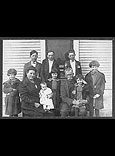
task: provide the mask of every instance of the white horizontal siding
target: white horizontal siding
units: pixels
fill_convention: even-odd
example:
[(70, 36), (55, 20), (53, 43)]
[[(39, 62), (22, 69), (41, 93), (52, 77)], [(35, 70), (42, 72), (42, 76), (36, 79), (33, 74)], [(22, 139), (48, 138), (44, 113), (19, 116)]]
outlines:
[(36, 50), (38, 53), (38, 62), (42, 62), (42, 61), (45, 57), (45, 40), (3, 40), (3, 82), (7, 80), (7, 72), (9, 68), (15, 68), (17, 71), (17, 79), (18, 77), (21, 81), (22, 80), (23, 70), (24, 64), (30, 61), (30, 51), (32, 50)]
[(105, 74), (106, 81), (106, 85), (105, 88), (108, 89), (112, 89), (112, 40), (79, 40), (79, 60), (81, 63), (83, 73), (84, 77), (89, 71), (90, 70), (89, 66), (89, 62), (93, 60), (95, 60), (99, 61), (100, 65), (99, 70)]

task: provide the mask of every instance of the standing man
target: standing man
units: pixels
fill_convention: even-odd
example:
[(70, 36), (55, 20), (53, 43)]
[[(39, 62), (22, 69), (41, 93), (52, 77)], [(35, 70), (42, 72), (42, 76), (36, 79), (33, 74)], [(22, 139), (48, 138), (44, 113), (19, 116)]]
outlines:
[(82, 73), (81, 65), (79, 61), (75, 60), (75, 51), (73, 50), (69, 50), (67, 54), (68, 54), (69, 61), (68, 59), (65, 63), (65, 69), (70, 68), (72, 68), (73, 72), (74, 75), (72, 76), (75, 76), (79, 74), (83, 74)]
[(55, 52), (51, 50), (47, 52), (47, 58), (42, 61), (41, 73), (41, 77), (42, 81), (47, 81), (51, 73), (52, 69), (56, 68), (58, 73), (57, 73), (59, 76), (59, 66), (57, 62), (54, 57), (55, 57)]
[(38, 78), (42, 77), (40, 76), (41, 68), (41, 63), (37, 62), (38, 54), (39, 53), (35, 50), (32, 50), (30, 53), (30, 60), (31, 58), (30, 62), (29, 62), (24, 65), (23, 76), (23, 80), (26, 76), (26, 69), (30, 66), (31, 66), (35, 67), (37, 72), (36, 73), (37, 78)]

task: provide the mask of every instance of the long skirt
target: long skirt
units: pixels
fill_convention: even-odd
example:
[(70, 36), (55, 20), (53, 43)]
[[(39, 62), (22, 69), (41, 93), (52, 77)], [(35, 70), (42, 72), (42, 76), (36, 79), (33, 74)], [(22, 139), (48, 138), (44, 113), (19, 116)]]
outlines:
[(6, 95), (5, 100), (5, 108), (6, 106), (5, 113), (7, 115), (15, 115), (21, 113), (21, 108), (20, 97), (18, 96), (14, 96)]

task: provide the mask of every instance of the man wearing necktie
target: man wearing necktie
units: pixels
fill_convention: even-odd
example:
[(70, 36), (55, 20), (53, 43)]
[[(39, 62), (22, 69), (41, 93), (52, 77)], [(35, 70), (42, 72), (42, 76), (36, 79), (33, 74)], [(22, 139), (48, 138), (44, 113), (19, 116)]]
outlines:
[(58, 79), (59, 77), (59, 66), (57, 62), (54, 57), (55, 57), (55, 52), (51, 50), (47, 52), (47, 58), (42, 61), (41, 74), (41, 80), (43, 81), (47, 81), (50, 76), (52, 69), (56, 68), (57, 69)]
[(79, 74), (83, 74), (82, 73), (81, 65), (79, 61), (75, 60), (75, 51), (74, 50), (70, 50), (67, 52), (69, 60), (68, 59), (65, 63), (65, 69), (70, 68), (74, 69), (73, 70), (73, 72), (74, 76), (73, 74), (74, 77)]

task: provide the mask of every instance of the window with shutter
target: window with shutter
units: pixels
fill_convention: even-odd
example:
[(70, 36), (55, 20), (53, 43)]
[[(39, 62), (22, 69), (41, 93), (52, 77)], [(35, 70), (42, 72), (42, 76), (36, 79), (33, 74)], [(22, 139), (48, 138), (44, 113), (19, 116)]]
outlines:
[(74, 40), (74, 41), (73, 45), (76, 52), (76, 59), (80, 61), (81, 62), (82, 70), (84, 76), (90, 71), (89, 64), (90, 61), (95, 60), (99, 61), (100, 64), (99, 71), (105, 74), (106, 84), (105, 83), (104, 101), (104, 110), (100, 111), (102, 112), (102, 116), (112, 116), (112, 76), (113, 66), (112, 68), (113, 61), (112, 63), (113, 58), (112, 56), (113, 44), (112, 40)]
[(106, 80), (106, 84), (105, 89), (112, 89), (112, 41), (110, 40), (80, 40), (79, 45), (79, 56), (80, 60), (83, 70), (83, 74), (85, 75), (89, 70), (89, 62), (93, 60), (95, 60), (99, 61), (100, 65), (99, 70), (105, 74)]
[[(32, 50), (36, 50), (38, 53), (38, 62), (42, 63), (42, 60), (45, 59), (45, 40), (36, 40), (30, 39), (32, 40), (3, 40), (3, 69), (2, 80), (4, 83), (7, 79), (7, 72), (9, 68), (15, 68), (17, 71), (17, 75), (16, 77), (21, 80), (22, 80), (23, 70), (24, 64), (30, 61), (30, 51)], [(3, 93), (3, 105), (4, 103), (4, 96), (5, 96)]]
[(45, 40), (3, 40), (3, 82), (7, 80), (7, 70), (10, 68), (15, 68), (17, 71), (17, 79), (18, 77), (21, 81), (22, 80), (23, 70), (24, 64), (30, 61), (30, 51), (32, 50), (36, 50), (38, 53), (38, 62), (40, 62), (40, 64), (45, 57)]
[(106, 80), (106, 89), (112, 89), (112, 40), (75, 40), (74, 43), (74, 48), (76, 52), (77, 57), (75, 58), (81, 62), (81, 64), (84, 77), (85, 76), (87, 72), (88, 73), (90, 69), (89, 66), (89, 62), (93, 60), (95, 60), (99, 61), (100, 65), (99, 70), (105, 74)]

